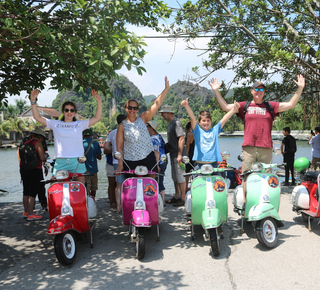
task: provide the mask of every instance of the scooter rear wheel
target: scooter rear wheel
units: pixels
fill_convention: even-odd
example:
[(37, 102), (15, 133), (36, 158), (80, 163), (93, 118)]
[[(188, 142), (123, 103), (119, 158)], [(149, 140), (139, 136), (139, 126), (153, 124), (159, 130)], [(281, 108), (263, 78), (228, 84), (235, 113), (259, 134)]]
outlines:
[(257, 222), (256, 227), (256, 232), (257, 238), (260, 244), (265, 248), (274, 248), (278, 240), (278, 231), (277, 226), (273, 218), (266, 218), (262, 220)]
[(142, 227), (139, 227), (138, 229), (137, 227), (138, 235), (136, 243), (136, 256), (139, 260), (144, 258), (145, 254), (146, 235), (146, 228)]
[(211, 229), (207, 230), (209, 231), (211, 246), (213, 256), (215, 256), (215, 257), (220, 255), (220, 246), (218, 232), (218, 228), (213, 228), (215, 229)]
[(55, 253), (58, 260), (62, 265), (68, 265), (72, 264), (75, 260), (77, 252), (77, 245), (74, 232), (70, 231), (63, 233), (55, 236), (54, 245)]

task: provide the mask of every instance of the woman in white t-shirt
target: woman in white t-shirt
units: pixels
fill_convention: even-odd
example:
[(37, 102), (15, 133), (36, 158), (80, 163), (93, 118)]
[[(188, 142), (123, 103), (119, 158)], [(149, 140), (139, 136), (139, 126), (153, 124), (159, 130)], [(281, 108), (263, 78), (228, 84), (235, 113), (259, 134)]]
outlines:
[[(36, 102), (39, 92), (38, 88), (31, 92), (30, 98), (33, 116), (35, 120), (52, 130), (53, 130), (54, 136), (55, 157), (56, 159), (53, 172), (55, 176), (56, 170), (65, 169), (71, 172), (84, 173), (86, 172), (85, 163), (78, 164), (77, 158), (84, 155), (83, 141), (82, 132), (100, 120), (102, 113), (102, 102), (100, 96), (96, 90), (91, 91), (92, 96), (97, 100), (97, 108), (95, 116), (93, 118), (79, 121), (75, 117), (76, 111), (76, 107), (74, 103), (69, 101), (65, 102), (62, 106), (62, 110), (63, 116), (61, 120), (48, 119), (41, 116), (38, 109)], [(85, 183), (85, 177), (80, 177), (76, 180)]]
[[(121, 154), (123, 158), (130, 168), (133, 169), (138, 165), (146, 165), (150, 171), (156, 162), (152, 141), (146, 126), (147, 122), (151, 120), (160, 107), (169, 89), (169, 83), (166, 76), (165, 78), (165, 88), (157, 98), (152, 106), (146, 111), (139, 115), (137, 115), (139, 108), (138, 102), (134, 100), (128, 100), (124, 107), (128, 116), (118, 127), (116, 139), (117, 149)], [(118, 159), (118, 168), (114, 173), (122, 172), (124, 167), (122, 159)]]

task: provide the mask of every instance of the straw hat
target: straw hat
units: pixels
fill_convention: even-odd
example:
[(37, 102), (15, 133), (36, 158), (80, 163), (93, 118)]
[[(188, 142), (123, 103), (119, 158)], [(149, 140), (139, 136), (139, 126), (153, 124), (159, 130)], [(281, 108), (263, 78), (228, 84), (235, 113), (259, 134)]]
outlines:
[(161, 109), (160, 111), (159, 109), (159, 113), (174, 113), (174, 112), (171, 106), (169, 105), (163, 105)]
[(157, 130), (158, 126), (159, 126), (158, 122), (154, 121), (156, 120), (152, 120), (146, 123), (151, 126), (155, 131), (157, 133), (158, 133)]
[(46, 140), (47, 138), (45, 132), (46, 131), (42, 128), (38, 128), (40, 127), (37, 128), (32, 131), (31, 132), (31, 133), (43, 136)]

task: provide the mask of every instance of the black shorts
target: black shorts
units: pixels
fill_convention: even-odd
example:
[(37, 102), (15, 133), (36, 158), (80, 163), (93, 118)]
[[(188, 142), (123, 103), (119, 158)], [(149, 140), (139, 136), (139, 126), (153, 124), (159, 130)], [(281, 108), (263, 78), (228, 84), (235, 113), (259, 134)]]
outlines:
[[(147, 157), (141, 160), (133, 161), (125, 160), (124, 166), (124, 170), (134, 169), (133, 170), (138, 166), (141, 165), (147, 166), (148, 170), (152, 170), (152, 169), (156, 164), (156, 160), (155, 155), (153, 150)], [(129, 167), (128, 169), (125, 163), (127, 163)], [(154, 170), (155, 172), (155, 169)]]
[(23, 195), (26, 196), (34, 197), (35, 198), (37, 194), (41, 193), (41, 190), (43, 190), (43, 184), (39, 182), (44, 179), (43, 178), (43, 174), (42, 169), (38, 169), (26, 170), (20, 168), (21, 180), (22, 178), (23, 186)]

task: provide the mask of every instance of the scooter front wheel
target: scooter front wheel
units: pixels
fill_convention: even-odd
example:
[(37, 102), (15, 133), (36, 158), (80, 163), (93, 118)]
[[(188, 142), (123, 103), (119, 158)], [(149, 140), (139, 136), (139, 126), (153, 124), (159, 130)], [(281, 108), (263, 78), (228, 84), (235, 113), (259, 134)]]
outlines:
[(257, 222), (256, 227), (256, 232), (257, 238), (259, 242), (263, 247), (268, 248), (274, 248), (278, 240), (278, 231), (277, 226), (273, 218), (266, 218), (262, 220)]
[(220, 252), (220, 246), (218, 232), (218, 228), (214, 228), (207, 231), (209, 231), (211, 247), (213, 256), (219, 256)]
[(70, 231), (57, 235), (56, 236), (54, 242), (54, 247), (56, 256), (59, 262), (63, 265), (68, 265), (72, 264), (75, 260), (77, 252), (77, 245), (75, 237), (75, 234), (71, 231)]
[(136, 256), (139, 260), (144, 258), (145, 254), (146, 235), (146, 228), (142, 227), (138, 227), (140, 228), (137, 228), (138, 234), (136, 242)]

